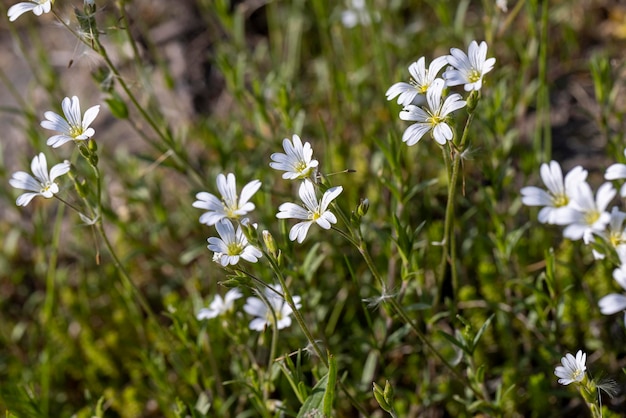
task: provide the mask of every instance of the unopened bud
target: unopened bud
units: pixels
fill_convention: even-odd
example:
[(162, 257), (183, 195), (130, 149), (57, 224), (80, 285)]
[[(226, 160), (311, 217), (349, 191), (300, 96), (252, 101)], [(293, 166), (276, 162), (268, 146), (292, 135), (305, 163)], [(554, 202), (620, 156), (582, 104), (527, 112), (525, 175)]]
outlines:
[(262, 233), (263, 241), (268, 252), (275, 258), (277, 257), (277, 248), (276, 243), (271, 233), (267, 230), (263, 230)]
[(374, 382), (373, 385), (373, 390), (374, 396), (381, 408), (387, 412), (392, 413), (394, 410), (392, 403), (393, 401), (393, 389), (387, 380), (384, 389)]
[(480, 92), (476, 90), (473, 90), (470, 94), (466, 102), (466, 107), (469, 114), (473, 113), (479, 101), (480, 97)]
[(366, 197), (365, 199), (361, 199), (359, 204), (357, 208), (357, 214), (360, 218), (366, 215), (369, 209), (369, 201)]

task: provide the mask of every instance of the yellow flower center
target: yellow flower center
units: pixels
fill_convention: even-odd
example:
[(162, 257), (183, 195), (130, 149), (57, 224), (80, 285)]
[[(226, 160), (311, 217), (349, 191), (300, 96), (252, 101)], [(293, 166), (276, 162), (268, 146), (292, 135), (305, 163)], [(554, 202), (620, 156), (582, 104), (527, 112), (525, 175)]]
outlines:
[(472, 83), (474, 83), (480, 80), (481, 78), (481, 73), (475, 69), (473, 69), (469, 72), (468, 76), (468, 80)]
[(83, 130), (81, 126), (71, 126), (70, 128), (70, 132), (69, 132), (71, 137), (75, 138), (83, 134), (84, 131)]
[(240, 243), (236, 242), (232, 243), (229, 243), (227, 246), (228, 255), (234, 256), (235, 255), (239, 255), (243, 251), (243, 247)]
[(553, 203), (555, 207), (561, 207), (566, 206), (569, 202), (569, 200), (567, 196), (563, 194), (559, 195), (554, 195), (553, 198)]
[(593, 225), (600, 217), (600, 213), (598, 211), (594, 210), (585, 214), (584, 218), (585, 222), (589, 225)]

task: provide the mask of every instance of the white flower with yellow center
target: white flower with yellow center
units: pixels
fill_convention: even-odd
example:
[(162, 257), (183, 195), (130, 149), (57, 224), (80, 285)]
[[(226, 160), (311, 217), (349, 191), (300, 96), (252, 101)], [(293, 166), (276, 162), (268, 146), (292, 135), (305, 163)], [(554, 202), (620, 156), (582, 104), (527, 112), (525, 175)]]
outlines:
[(572, 240), (584, 239), (585, 243), (589, 243), (594, 233), (598, 234), (603, 233), (611, 220), (611, 216), (606, 210), (609, 203), (616, 196), (616, 191), (610, 183), (604, 183), (598, 190), (594, 199), (593, 193), (588, 183), (584, 182), (578, 185), (574, 190), (571, 197), (571, 205), (558, 212), (558, 217), (554, 220), (557, 225), (566, 225), (563, 232), (563, 236)]
[(435, 79), (426, 94), (427, 107), (420, 107), (413, 105), (408, 105), (400, 114), (400, 119), (407, 121), (415, 121), (416, 123), (408, 127), (403, 134), (402, 141), (411, 146), (418, 142), (427, 133), (432, 130), (432, 136), (436, 142), (442, 145), (453, 139), (453, 132), (447, 121), (450, 114), (455, 111), (464, 107), (467, 103), (462, 100), (460, 95), (456, 93), (450, 95), (443, 102), (442, 98), (445, 82), (441, 79)]
[(313, 173), (318, 165), (318, 160), (312, 159), (313, 152), (310, 143), (306, 142), (303, 144), (299, 136), (294, 134), (291, 142), (287, 137), (283, 141), (283, 146), (285, 153), (273, 153), (270, 157), (273, 161), (269, 163), (270, 167), (274, 169), (284, 171), (282, 178), (292, 180), (309, 178)]
[(408, 67), (411, 78), (410, 83), (402, 82), (395, 83), (386, 91), (387, 100), (391, 100), (398, 96), (397, 103), (404, 106), (413, 105), (422, 105), (426, 103), (426, 93), (440, 71), (447, 63), (447, 57), (439, 57), (433, 60), (427, 70), (425, 66), (425, 58), (422, 57)]
[(482, 86), (482, 80), (484, 75), (492, 70), (496, 62), (495, 58), (486, 59), (487, 49), (487, 44), (483, 41), (479, 46), (476, 41), (472, 41), (469, 46), (467, 56), (463, 50), (456, 48), (450, 48), (451, 55), (447, 56), (447, 61), (454, 68), (450, 68), (443, 73), (443, 78), (445, 79), (448, 86), (454, 86), (464, 84), (464, 91), (480, 90)]
[(223, 219), (215, 225), (220, 238), (212, 237), (208, 238), (208, 249), (215, 253), (214, 259), (219, 262), (222, 266), (233, 265), (237, 264), (240, 258), (252, 263), (256, 263), (258, 259), (262, 256), (262, 252), (254, 246), (250, 245), (240, 226), (235, 230), (231, 222), (227, 219)]
[(34, 1), (22, 2), (18, 3), (10, 7), (7, 13), (9, 21), (13, 22), (23, 14), (31, 10), (36, 16), (40, 16), (44, 13), (49, 13), (51, 10), (52, 0), (32, 0)]
[(558, 383), (565, 385), (580, 382), (584, 379), (586, 370), (586, 355), (582, 350), (578, 350), (575, 358), (572, 354), (568, 353), (561, 360), (561, 366), (557, 366), (554, 372), (557, 377), (559, 377)]
[(45, 129), (59, 132), (61, 133), (48, 138), (47, 145), (57, 148), (66, 143), (72, 141), (85, 140), (89, 139), (95, 134), (95, 130), (89, 126), (95, 119), (99, 112), (100, 105), (93, 106), (88, 109), (83, 116), (81, 113), (79, 100), (75, 95), (71, 99), (67, 97), (63, 99), (62, 103), (63, 117), (51, 111), (44, 112), (45, 120), (39, 124)]
[(537, 187), (531, 186), (525, 187), (521, 189), (522, 199), (523, 204), (530, 206), (543, 206), (538, 215), (539, 222), (544, 223), (553, 224), (557, 223), (559, 210), (570, 205), (571, 197), (578, 185), (586, 181), (588, 172), (580, 166), (575, 167), (563, 178), (562, 170), (558, 162), (552, 160), (549, 164), (543, 163), (540, 168), (540, 174), (542, 179), (548, 190), (544, 190)]
[(325, 192), (320, 201), (317, 199), (313, 183), (306, 179), (301, 185), (299, 189), (299, 195), (304, 205), (304, 207), (291, 203), (284, 203), (279, 208), (279, 213), (275, 216), (280, 219), (286, 219), (291, 218), (303, 220), (292, 227), (289, 234), (289, 239), (292, 241), (296, 240), (301, 244), (305, 238), (311, 225), (315, 223), (324, 229), (330, 229), (332, 224), (336, 224), (337, 220), (334, 214), (327, 209), (329, 205), (344, 189), (340, 186), (332, 187)]
[[(277, 329), (282, 329), (290, 326), (292, 322), (290, 315), (294, 312), (281, 295), (269, 289), (265, 289), (263, 293), (269, 303), (269, 307), (263, 299), (255, 297), (249, 297), (244, 306), (244, 311), (249, 314), (255, 317), (249, 324), (249, 329), (261, 332), (274, 323), (274, 314), (276, 317), (276, 325)], [(301, 300), (300, 296), (293, 296), (294, 304), (298, 310), (301, 306)], [(280, 285), (277, 284), (270, 286), (274, 289), (280, 289)]]
[(226, 176), (223, 174), (219, 174), (216, 181), (217, 187), (221, 195), (221, 199), (210, 193), (206, 192), (201, 192), (196, 195), (196, 200), (191, 206), (208, 211), (200, 216), (199, 222), (208, 225), (214, 225), (224, 218), (238, 219), (255, 209), (255, 205), (249, 201), (261, 186), (260, 180), (253, 180), (244, 186), (239, 197), (237, 194), (236, 185), (236, 179), (234, 174), (230, 173)]
[(37, 196), (41, 196), (45, 198), (51, 198), (55, 194), (59, 192), (59, 188), (55, 181), (56, 178), (67, 173), (70, 169), (71, 164), (67, 160), (62, 163), (56, 164), (48, 173), (46, 156), (42, 153), (34, 157), (31, 163), (31, 170), (34, 175), (34, 177), (28, 173), (21, 171), (13, 173), (12, 177), (9, 181), (10, 185), (15, 188), (30, 191), (19, 196), (16, 202), (18, 206), (27, 206), (33, 198)]

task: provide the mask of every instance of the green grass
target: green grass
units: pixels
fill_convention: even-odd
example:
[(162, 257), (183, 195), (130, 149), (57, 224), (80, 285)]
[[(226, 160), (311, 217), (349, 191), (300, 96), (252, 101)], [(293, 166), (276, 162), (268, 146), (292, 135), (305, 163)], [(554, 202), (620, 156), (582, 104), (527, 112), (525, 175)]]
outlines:
[[(4, 44), (18, 57), (11, 67), (0, 69), (2, 119), (20, 134), (14, 147), (3, 146), (0, 235), (0, 411), (10, 417), (165, 417), (386, 416), (388, 410), (402, 417), (510, 417), (595, 416), (574, 386), (559, 385), (553, 371), (565, 354), (585, 350), (590, 377), (611, 379), (623, 386), (625, 328), (620, 315), (602, 316), (597, 300), (620, 289), (612, 278), (615, 259), (594, 260), (589, 246), (562, 238), (562, 227), (539, 224), (536, 209), (521, 205), (520, 188), (541, 185), (539, 165), (559, 156), (565, 171), (583, 161), (594, 189), (601, 184), (605, 168), (623, 160), (623, 67), (619, 26), (603, 16), (619, 11), (607, 1), (509, 2), (507, 14), (488, 1), (365, 1), (371, 22), (344, 28), (340, 15), (348, 3), (298, 0), (270, 2), (255, 10), (253, 2), (196, 0), (195, 15), (204, 37), (174, 41), (191, 50), (199, 39), (207, 44), (193, 56), (211, 67), (209, 105), (189, 114), (175, 113), (189, 83), (151, 29), (177, 16), (155, 6), (153, 15), (138, 1), (96, 2), (95, 20), (83, 18), (80, 31), (99, 35), (79, 40), (70, 34), (80, 29), (70, 3), (57, 0), (50, 15), (23, 14), (16, 22), (2, 21)], [(400, 140), (408, 124), (397, 117), (402, 107), (385, 99), (385, 91), (397, 81), (408, 81), (408, 65), (424, 55), (427, 63), (454, 48), (465, 50), (471, 40), (486, 40), (497, 65), (487, 74), (469, 127), (462, 159), (427, 136), (410, 148)], [(220, 268), (205, 245), (216, 229), (197, 222), (202, 211), (192, 207), (197, 192), (217, 193), (216, 175), (235, 172), (239, 189), (254, 178), (262, 181), (251, 217), (259, 229), (249, 239), (265, 253), (257, 264), (241, 261), (233, 270)], [(311, 143), (323, 177), (319, 189), (342, 185), (343, 192), (330, 207), (340, 220), (329, 232), (314, 225), (302, 245), (287, 239), (293, 220), (276, 220), (279, 204), (298, 201), (297, 184), (269, 167), (270, 158), (293, 133)], [(37, 198), (23, 209), (14, 205), (18, 192), (7, 184), (13, 171), (28, 169), (32, 157), (42, 151), (48, 156), (49, 167), (67, 158), (73, 162), (72, 176), (59, 177), (60, 196), (96, 221), (90, 226), (60, 200)], [(95, 103), (102, 106), (95, 125), (97, 152), (70, 143), (54, 150), (44, 144), (51, 133), (38, 126), (46, 110), (59, 111), (62, 98), (78, 95), (83, 111)], [(288, 294), (302, 296), (300, 315), (284, 330), (251, 331), (243, 305), (261, 284), (280, 281)], [(245, 295), (229, 315), (198, 322), (195, 314), (227, 289), (221, 283), (239, 287)], [(604, 417), (624, 415), (620, 397), (602, 396)], [(462, 108), (452, 119), (458, 147), (469, 113)], [(260, 231), (270, 231), (281, 254), (279, 261), (265, 248)], [(60, 64), (54, 48), (72, 51), (72, 66)], [(362, 199), (368, 199), (370, 209), (361, 217), (353, 217)], [(24, 88), (16, 89), (12, 80), (22, 72), (29, 77)], [(450, 178), (456, 160), (459, 177), (453, 189)], [(448, 201), (449, 240), (438, 246), (445, 233)], [(388, 380), (394, 394), (381, 394)], [(15, 2), (2, 2), (1, 15)], [(449, 89), (467, 97), (461, 86)]]

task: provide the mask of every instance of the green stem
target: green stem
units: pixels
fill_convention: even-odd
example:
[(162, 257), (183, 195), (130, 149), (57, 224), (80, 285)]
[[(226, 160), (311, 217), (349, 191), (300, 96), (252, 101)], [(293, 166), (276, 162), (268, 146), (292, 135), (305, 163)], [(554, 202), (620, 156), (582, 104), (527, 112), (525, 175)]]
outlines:
[[(453, 297), (455, 297), (459, 286), (458, 273), (456, 259), (456, 250), (454, 243), (453, 231), (455, 214), (454, 208), (457, 191), (456, 191), (462, 158), (462, 153), (466, 150), (469, 128), (472, 122), (474, 115), (473, 109), (469, 114), (463, 131), (458, 149), (450, 142), (447, 143), (447, 150), (443, 150), (445, 163), (448, 170), (449, 182), (444, 224), (444, 232), (442, 242), (443, 249), (438, 274), (438, 288), (437, 301), (441, 295), (442, 286), (445, 278), (447, 264), (450, 263), (452, 280), (452, 291)], [(476, 101), (480, 95), (476, 92)], [(453, 157), (451, 162), (449, 153)]]
[[(185, 164), (186, 160), (170, 136), (164, 133), (155, 121), (139, 102), (110, 58), (106, 50), (100, 41), (99, 36), (94, 36), (91, 40), (94, 44), (86, 40), (72, 28), (53, 10), (55, 17), (81, 42), (100, 55), (104, 60), (107, 66), (121, 86), (125, 93), (141, 116), (146, 121), (168, 149), (173, 151), (173, 154), (178, 163), (187, 167), (186, 173), (196, 182), (198, 186), (202, 186), (204, 183), (201, 176), (191, 164)], [(152, 141), (148, 141), (150, 145), (161, 152), (166, 152), (167, 150)]]
[[(269, 355), (262, 388), (262, 392), (264, 403), (269, 399), (269, 383), (271, 379), (272, 367), (276, 355), (278, 340), (278, 322), (275, 310), (264, 292), (259, 289), (258, 294), (270, 311), (272, 315), (272, 338), (271, 338)], [(268, 287), (265, 283), (264, 287)]]
[[(273, 256), (268, 253), (265, 253), (266, 257), (269, 261), (272, 269), (276, 275), (281, 285), (285, 300), (291, 308), (296, 321), (305, 335), (310, 345), (317, 356), (327, 369), (329, 366), (326, 357), (317, 343), (308, 327), (295, 303), (291, 294), (286, 284), (286, 282), (281, 270)], [(347, 388), (341, 380), (338, 380), (337, 383), (352, 405), (364, 416), (369, 416), (369, 414), (365, 408), (351, 395)]]
[(332, 229), (338, 232), (351, 243), (355, 246), (364, 259), (371, 273), (381, 286), (385, 302), (389, 304), (394, 312), (414, 331), (421, 343), (433, 353), (445, 367), (449, 369), (454, 376), (460, 381), (465, 383), (475, 395), (479, 399), (483, 399), (483, 395), (471, 385), (467, 378), (458, 372), (428, 340), (422, 331), (407, 314), (404, 309), (394, 297), (387, 297), (386, 289), (386, 285), (382, 277), (379, 273), (371, 257), (359, 230), (358, 231), (360, 242), (356, 243), (348, 234), (334, 227)]

